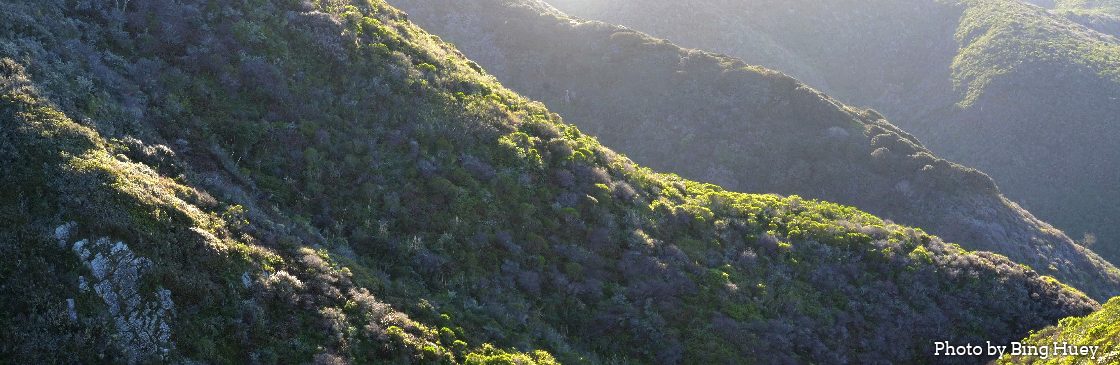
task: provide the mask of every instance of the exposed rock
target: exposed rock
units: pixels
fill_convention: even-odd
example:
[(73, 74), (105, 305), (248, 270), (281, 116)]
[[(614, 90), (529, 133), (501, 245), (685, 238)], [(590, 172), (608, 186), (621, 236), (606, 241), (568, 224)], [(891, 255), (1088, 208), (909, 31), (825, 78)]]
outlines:
[[(169, 290), (161, 288), (148, 295), (142, 294), (140, 288), (140, 280), (151, 268), (153, 263), (146, 258), (137, 256), (122, 242), (113, 242), (106, 238), (100, 238), (95, 241), (81, 240), (74, 243), (72, 249), (94, 276), (89, 281), (83, 276), (79, 276), (79, 289), (86, 292), (91, 286), (95, 293), (104, 301), (117, 329), (117, 340), (129, 363), (138, 363), (164, 359), (174, 345), (171, 341), (170, 321), (174, 316), (175, 307)], [(70, 223), (56, 228), (56, 238), (63, 240), (68, 237), (75, 224)], [(68, 299), (68, 307), (71, 321), (77, 321), (77, 313), (73, 299)]]
[(70, 222), (60, 226), (55, 229), (54, 235), (59, 244), (59, 247), (65, 247), (68, 240), (73, 230), (76, 226), (76, 222)]

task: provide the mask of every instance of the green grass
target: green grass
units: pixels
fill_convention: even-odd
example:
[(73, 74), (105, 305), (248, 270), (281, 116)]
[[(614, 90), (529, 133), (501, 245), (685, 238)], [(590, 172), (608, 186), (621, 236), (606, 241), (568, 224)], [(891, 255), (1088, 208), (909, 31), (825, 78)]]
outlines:
[(1037, 356), (1032, 357), (1024, 356), (1006, 356), (1000, 359), (997, 363), (1006, 364), (1080, 364), (1085, 363), (1112, 364), (1120, 361), (1120, 298), (1115, 298), (1104, 304), (1101, 310), (1084, 317), (1072, 317), (1061, 320), (1057, 325), (1034, 332), (1021, 342), (1025, 345), (1044, 346), (1051, 346), (1055, 343), (1067, 343), (1077, 346), (1098, 346), (1096, 358), (1076, 356), (1060, 356), (1043, 359)]

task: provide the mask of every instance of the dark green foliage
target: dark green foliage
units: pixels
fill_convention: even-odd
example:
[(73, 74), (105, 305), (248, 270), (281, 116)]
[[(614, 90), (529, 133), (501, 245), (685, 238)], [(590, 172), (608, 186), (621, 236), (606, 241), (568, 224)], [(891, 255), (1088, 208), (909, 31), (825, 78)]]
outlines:
[[(571, 19), (537, 1), (456, 0), (398, 0), (394, 2), (409, 12), (413, 20), (454, 42), (511, 87), (539, 99), (637, 162), (692, 178), (717, 183), (732, 190), (792, 194), (849, 204), (901, 223), (918, 226), (967, 248), (1001, 253), (1103, 299), (1120, 293), (1120, 270), (1002, 196), (987, 174), (938, 158), (913, 137), (894, 126), (873, 111), (850, 108), (786, 76), (733, 59), (689, 50), (617, 26)], [(635, 17), (678, 6), (682, 2), (635, 1), (614, 7), (610, 14), (627, 8)], [(792, 3), (773, 6), (806, 7), (813, 12), (842, 7), (836, 2)], [(655, 26), (671, 29), (680, 19), (657, 16)], [(844, 49), (881, 61), (880, 53), (870, 49)], [(710, 34), (690, 28), (679, 32), (703, 37)], [(903, 25), (860, 20), (864, 24), (886, 27)], [(894, 2), (888, 8), (901, 7), (910, 10), (911, 4)], [(676, 12), (704, 12), (696, 7), (688, 6)], [(750, 57), (762, 53), (751, 47)], [(689, 19), (703, 19), (702, 15), (690, 15)]]
[[(16, 275), (4, 275), (2, 359), (55, 362), (118, 361), (112, 325), (95, 294), (79, 295), (81, 327), (57, 327), (60, 309), (85, 270), (46, 236), (63, 222), (77, 220), (77, 235), (123, 240), (156, 267), (141, 289), (168, 288), (179, 313), (172, 321), (175, 350), (149, 359), (214, 363), (444, 363), (495, 364), (570, 363), (696, 363), (925, 361), (931, 338), (966, 341), (1015, 339), (1064, 317), (1085, 314), (1099, 306), (1083, 294), (995, 254), (966, 251), (920, 231), (888, 223), (850, 207), (792, 197), (740, 194), (641, 168), (561, 120), (542, 105), (509, 92), (450, 47), (404, 20), (405, 15), (378, 1), (131, 1), (126, 9), (86, 3), (28, 0), (3, 5), (0, 153), (4, 226), (0, 270), (49, 281), (42, 289)], [(161, 23), (141, 11), (172, 15), (181, 39), (160, 43)], [(85, 48), (90, 54), (76, 57), (67, 50)], [(896, 351), (878, 352), (889, 341)]]
[(692, 47), (714, 50), (783, 71), (849, 103), (874, 107), (914, 134), (942, 156), (978, 168), (993, 176), (1007, 195), (1047, 221), (1077, 237), (1087, 232), (1096, 234), (1105, 243), (1096, 248), (1105, 258), (1120, 259), (1120, 231), (1117, 227), (1120, 171), (1113, 168), (1120, 159), (1115, 130), (1120, 112), (1120, 32), (1120, 15), (1116, 1), (1053, 0), (869, 1), (836, 0), (818, 1), (761, 0), (732, 2), (715, 0), (696, 3), (659, 0), (611, 1), (585, 0), (552, 0), (552, 4), (580, 16), (622, 24)]

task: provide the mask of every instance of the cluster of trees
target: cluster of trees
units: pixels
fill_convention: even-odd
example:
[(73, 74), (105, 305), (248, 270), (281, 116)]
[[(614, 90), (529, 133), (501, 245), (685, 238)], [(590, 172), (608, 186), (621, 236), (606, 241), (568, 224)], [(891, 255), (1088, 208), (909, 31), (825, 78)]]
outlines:
[[(961, 342), (1018, 338), (1059, 318), (1088, 313), (1099, 306), (1083, 294), (996, 254), (967, 251), (917, 230), (889, 223), (851, 207), (793, 197), (743, 194), (651, 171), (610, 150), (537, 103), (505, 89), (449, 45), (424, 32), (382, 1), (131, 1), (123, 10), (59, 0), (26, 0), (4, 7), (0, 43), (0, 184), (0, 214), (9, 230), (0, 233), (0, 246), (2, 275), (3, 333), (0, 357), (98, 363), (115, 345), (92, 298), (77, 293), (76, 278), (83, 272), (42, 233), (71, 218), (90, 235), (111, 235), (154, 263), (150, 281), (171, 291), (179, 314), (173, 323), (174, 359), (214, 362), (381, 362), (553, 364), (557, 362), (700, 363), (922, 361), (933, 338)], [(58, 325), (66, 298), (78, 298), (85, 323)], [(176, 42), (157, 42), (165, 25), (147, 14), (179, 15)], [(92, 58), (66, 55), (72, 42), (88, 43)], [(103, 65), (110, 78), (82, 81)], [(329, 50), (340, 44), (345, 58)]]
[[(610, 146), (651, 167), (718, 184), (732, 190), (792, 194), (849, 204), (898, 222), (918, 226), (967, 248), (1001, 253), (1080, 288), (1100, 301), (1120, 293), (1120, 270), (1002, 196), (995, 183), (982, 172), (947, 161), (873, 111), (849, 107), (781, 73), (747, 65), (737, 59), (684, 49), (629, 29), (596, 22), (575, 20), (536, 1), (430, 1), (396, 0), (417, 23), (455, 43), (510, 87), (539, 99)], [(634, 17), (681, 5), (643, 1), (617, 4), (622, 10), (638, 4)], [(840, 3), (802, 3), (780, 5), (817, 11), (846, 9)], [(653, 22), (673, 31), (676, 19), (658, 16)], [(844, 50), (884, 61), (876, 51), (854, 48)], [(911, 8), (910, 4), (892, 4), (888, 8)], [(858, 24), (888, 24), (860, 19)], [(677, 12), (697, 11), (694, 6)], [(872, 82), (863, 87), (878, 90)], [(937, 7), (926, 3), (918, 9)], [(857, 73), (836, 71), (844, 76)]]
[[(1113, 202), (1120, 198), (1120, 191), (1115, 184), (1120, 172), (1103, 166), (1116, 166), (1120, 153), (1114, 144), (1120, 92), (1120, 44), (1115, 36), (1120, 20), (1116, 1), (1048, 0), (974, 0), (950, 2), (938, 1), (783, 1), (765, 0), (742, 2), (711, 0), (698, 3), (658, 0), (617, 1), (555, 0), (548, 2), (575, 15), (622, 24), (692, 47), (713, 50), (786, 72), (847, 102), (875, 107), (943, 156), (980, 169), (994, 177), (1008, 196), (1029, 208), (1034, 214), (1077, 237), (1086, 232), (1095, 233), (1104, 242), (1120, 241), (1120, 231), (1113, 225), (1120, 213)], [(1106, 258), (1120, 260), (1120, 245), (1105, 244), (1096, 248)], [(664, 14), (689, 14), (668, 17)]]

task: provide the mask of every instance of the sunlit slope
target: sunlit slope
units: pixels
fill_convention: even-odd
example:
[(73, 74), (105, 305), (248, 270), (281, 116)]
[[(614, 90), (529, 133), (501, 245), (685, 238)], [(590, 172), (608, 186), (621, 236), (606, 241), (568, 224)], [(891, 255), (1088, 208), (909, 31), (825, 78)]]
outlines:
[[(1116, 298), (1103, 305), (1102, 309), (1086, 317), (1072, 317), (1061, 320), (1059, 324), (1033, 333), (1021, 343), (1025, 352), (1029, 346), (1049, 348), (1046, 360), (1037, 354), (1030, 356), (1005, 356), (996, 363), (1003, 364), (1079, 364), (1083, 363), (1110, 364), (1120, 362), (1120, 298)], [(1095, 355), (1066, 355), (1064, 350), (1054, 350), (1054, 343), (1061, 345), (1097, 346)], [(1056, 351), (1062, 351), (1062, 355), (1055, 356)]]
[[(450, 361), (477, 358), (517, 358), (550, 363), (548, 354), (512, 354), (489, 347), (455, 342), (460, 335), (440, 333), (379, 301), (323, 248), (310, 228), (283, 229), (284, 216), (252, 211), (249, 218), (236, 198), (216, 199), (208, 193), (237, 194), (240, 187), (217, 188), (195, 178), (224, 179), (217, 171), (197, 175), (174, 156), (160, 154), (166, 148), (106, 139), (88, 125), (74, 122), (41, 97), (18, 64), (8, 58), (0, 59), (1, 171), (0, 216), (5, 228), (0, 234), (3, 317), (4, 332), (0, 358), (22, 362), (38, 359), (50, 363), (129, 363), (174, 362), (188, 359), (208, 361), (330, 361), (345, 358), (361, 361)], [(278, 236), (286, 241), (279, 245), (272, 241)]]
[[(1009, 197), (1078, 239), (1085, 233), (1095, 233), (1099, 243), (1096, 249), (1111, 258), (1120, 258), (1120, 229), (1113, 223), (1120, 219), (1120, 208), (1111, 203), (1120, 199), (1120, 169), (1114, 168), (1120, 160), (1115, 124), (1120, 123), (1120, 48), (1115, 37), (1106, 34), (1109, 21), (1101, 19), (1098, 26), (1089, 23), (1093, 19), (1073, 21), (1070, 11), (1105, 16), (1110, 3), (1079, 3), (1043, 4), (1055, 9), (1036, 7), (1019, 0), (917, 1), (784, 1), (762, 0), (740, 1), (707, 0), (692, 2), (653, 0), (620, 1), (552, 0), (552, 4), (575, 15), (617, 23), (692, 47), (715, 50), (754, 62), (769, 44), (777, 44), (799, 61), (766, 65), (801, 77), (806, 64), (826, 82), (807, 81), (845, 102), (874, 108), (917, 137), (939, 155), (975, 167), (991, 175)], [(765, 47), (750, 40), (768, 38)]]
[(918, 226), (969, 248), (999, 252), (1078, 287), (1103, 300), (1117, 294), (1120, 284), (1115, 267), (1003, 197), (987, 175), (942, 159), (875, 113), (848, 107), (777, 72), (746, 65), (739, 60), (681, 48), (617, 26), (573, 20), (539, 2), (397, 0), (396, 4), (409, 12), (413, 20), (453, 42), (507, 84), (545, 102), (589, 132), (644, 164), (700, 180), (714, 182), (735, 190), (794, 194), (851, 204), (895, 221)]
[(1083, 315), (1100, 306), (1078, 291), (993, 253), (965, 251), (919, 230), (893, 224), (850, 207), (798, 198), (737, 193), (644, 169), (604, 147), (539, 104), (510, 92), (448, 45), (406, 21), (404, 15), (381, 2), (197, 2), (131, 1), (124, 9), (109, 4), (30, 0), (0, 4), (0, 220), (2, 324), (0, 359), (22, 362), (379, 363), (716, 363), (926, 361), (933, 338), (954, 341), (1011, 340), (1071, 315)]

